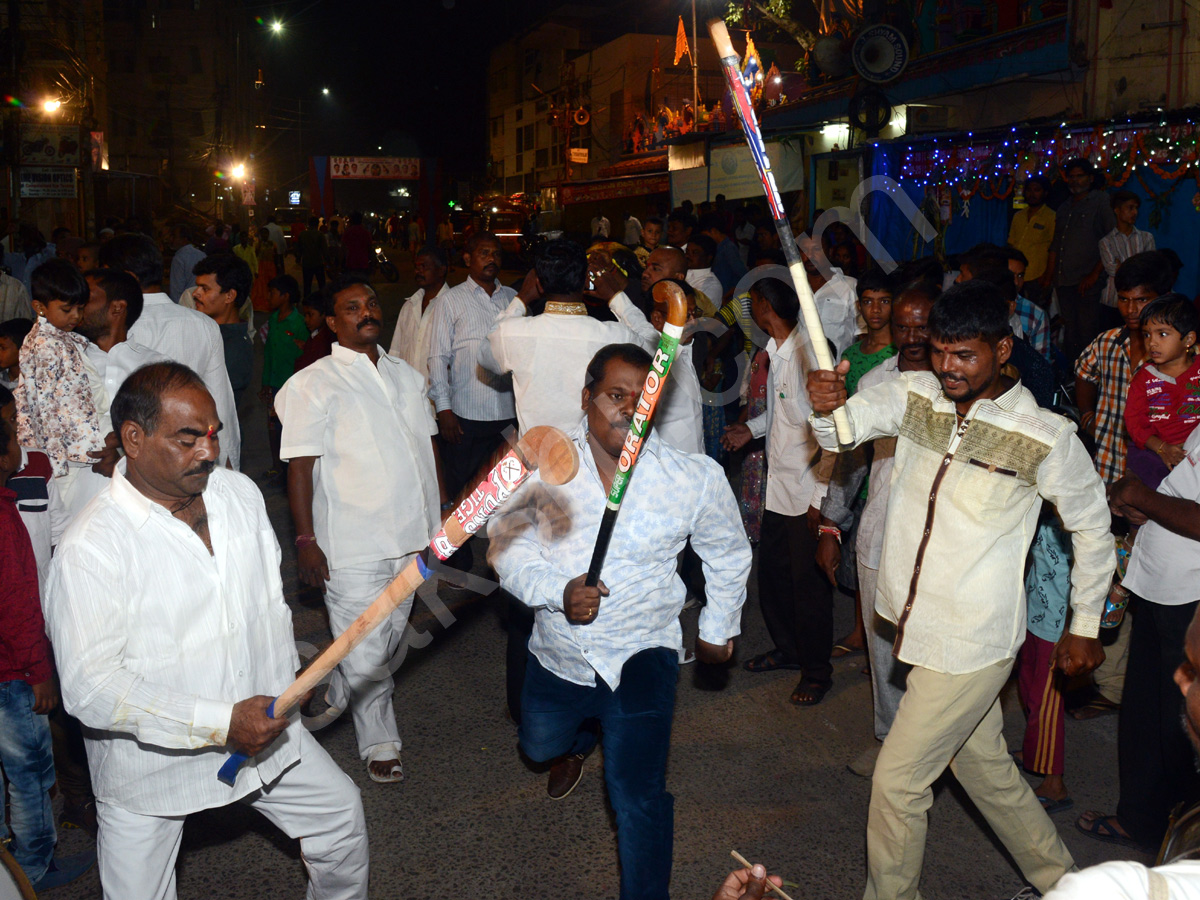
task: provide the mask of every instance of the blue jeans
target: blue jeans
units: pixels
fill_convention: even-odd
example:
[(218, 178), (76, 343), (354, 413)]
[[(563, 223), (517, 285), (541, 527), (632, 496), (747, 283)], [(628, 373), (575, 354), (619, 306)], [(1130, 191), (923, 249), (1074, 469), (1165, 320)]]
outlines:
[(35, 714), (33, 690), (25, 681), (0, 682), (0, 765), (9, 784), (10, 816), (13, 839), (9, 849), (29, 880), (35, 883), (44, 873), (52, 858), (56, 842), (56, 834), (49, 792), (55, 781), (51, 737), (47, 716)]
[(678, 655), (676, 649), (656, 648), (638, 652), (625, 663), (616, 692), (599, 678), (593, 687), (570, 683), (548, 672), (530, 653), (521, 700), (520, 748), (534, 761), (548, 761), (569, 753), (585, 753), (595, 745), (595, 733), (582, 727), (590, 718), (599, 720), (602, 734), (606, 786), (616, 816), (621, 874), (621, 900), (664, 900), (668, 899), (673, 847), (673, 796), (666, 791), (665, 776), (678, 672)]

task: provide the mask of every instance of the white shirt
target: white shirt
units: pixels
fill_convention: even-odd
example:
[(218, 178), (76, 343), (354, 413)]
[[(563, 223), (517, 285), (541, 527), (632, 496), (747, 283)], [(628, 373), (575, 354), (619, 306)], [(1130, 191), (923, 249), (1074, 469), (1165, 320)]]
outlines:
[(601, 215), (594, 217), (591, 221), (591, 236), (596, 237), (604, 237), (606, 238), (610, 236), (610, 222), (607, 217)]
[(211, 318), (194, 310), (187, 309), (173, 302), (166, 293), (145, 293), (143, 313), (128, 331), (129, 339), (172, 360), (189, 366), (201, 377), (213, 398), (223, 428), (220, 434), (220, 464), (229, 459), (234, 469), (240, 468), (241, 437), (234, 396), (224, 363), (224, 347), (219, 328)]
[[(884, 541), (886, 513), (890, 494), (890, 482), (896, 447), (896, 437), (880, 437), (872, 442), (866, 501), (858, 518), (855, 541), (855, 548), (858, 562), (874, 570), (880, 567)], [(855, 465), (857, 451), (838, 456), (822, 512), (846, 531), (853, 525), (853, 507), (861, 489), (865, 465), (852, 471), (847, 481), (839, 482), (836, 467), (840, 464)], [(899, 356), (893, 356), (878, 364), (860, 378), (856, 391), (900, 377)]]
[(496, 319), (516, 295), (514, 290), (496, 282), (491, 295), (469, 276), (464, 282), (448, 290), (431, 304), (432, 316), (429, 357), (429, 396), (438, 412), (451, 408), (456, 416), (478, 421), (498, 421), (514, 418), (515, 410), (510, 378), (485, 371), (478, 363), (479, 346), (486, 338)]
[(563, 591), (568, 581), (587, 571), (607, 498), (587, 436), (585, 418), (571, 433), (579, 454), (579, 472), (572, 481), (560, 486), (545, 485), (535, 472), (489, 524), (489, 561), (500, 575), (502, 585), (537, 613), (529, 648), (546, 669), (566, 681), (583, 685), (597, 684), (596, 675), (615, 691), (625, 662), (639, 651), (653, 647), (682, 648), (679, 618), (686, 592), (677, 570), (677, 559), (689, 537), (703, 564), (708, 602), (700, 614), (699, 638), (719, 646), (738, 634), (752, 556), (734, 496), (721, 465), (705, 456), (679, 453), (651, 431), (643, 446), (631, 488), (625, 495), (600, 577), (611, 593), (601, 601), (596, 619), (588, 625), (572, 625), (563, 614)]
[[(1057, 882), (1052, 890), (1044, 895), (1045, 900), (1149, 900), (1156, 897), (1172, 900), (1200, 900), (1200, 861), (1185, 860), (1149, 868), (1141, 863), (1123, 860), (1113, 860), (1066, 874)], [(1151, 878), (1159, 883), (1158, 893), (1153, 889)]]
[[(1183, 605), (1200, 599), (1200, 543), (1176, 533), (1151, 520), (1139, 528), (1122, 585), (1144, 599), (1166, 606)], [(1200, 501), (1200, 429), (1195, 429), (1182, 446), (1186, 456), (1163, 480), (1157, 490), (1165, 496)]]
[(689, 453), (704, 454), (702, 402), (702, 390), (692, 358), (692, 343), (680, 345), (671, 367), (663, 393), (653, 419), (653, 427), (661, 437), (678, 450)]
[(213, 551), (212, 555), (191, 528), (135, 489), (124, 477), (126, 462), (122, 461), (108, 486), (76, 517), (56, 549), (44, 603), (47, 630), (54, 647), (66, 711), (83, 721), (92, 783), (97, 799), (142, 815), (171, 816), (228, 804), (275, 780), (299, 758), (299, 718), (265, 751), (243, 767), (232, 790), (215, 777), (227, 755), (225, 743), (235, 702), (257, 695), (276, 696), (291, 683), (299, 666), (290, 612), (284, 601), (279, 570), (281, 553), (260, 492), (249, 478), (219, 467), (212, 472), (204, 496)]
[(711, 267), (690, 269), (686, 273), (685, 281), (690, 285), (703, 293), (713, 305), (713, 310), (702, 310), (703, 315), (712, 316), (723, 304), (723, 298), (724, 290), (719, 279), (713, 272)]
[(1118, 296), (1115, 284), (1115, 274), (1121, 263), (1135, 254), (1157, 249), (1153, 233), (1139, 230), (1135, 227), (1129, 235), (1124, 234), (1116, 227), (1098, 242), (1101, 260), (1107, 275), (1107, 279), (1100, 299), (1104, 305), (1115, 308), (1118, 303)]
[(826, 338), (833, 342), (838, 359), (844, 350), (854, 343), (859, 332), (856, 287), (857, 283), (856, 279), (844, 276), (840, 268), (832, 267), (833, 276), (813, 295)]
[(423, 549), (439, 526), (439, 497), (431, 437), (437, 429), (421, 376), (406, 363), (380, 350), (377, 366), (364, 354), (333, 344), (332, 353), (293, 375), (275, 396), (275, 408), (282, 425), (280, 458), (314, 457), (313, 532), (332, 569), (395, 558)]
[(105, 403), (102, 411), (98, 406), (97, 412), (107, 417), (111, 403), (123, 383), (133, 371), (152, 363), (169, 361), (164, 355), (133, 341), (127, 340), (116, 344), (107, 353), (90, 340), (85, 351), (86, 357), (98, 375), (104, 389)]
[(643, 228), (642, 223), (635, 216), (630, 216), (624, 223), (624, 244), (631, 249), (637, 246), (640, 241), (641, 235)]
[(444, 281), (441, 287), (423, 311), (425, 288), (420, 288), (411, 296), (401, 308), (389, 350), (389, 354), (405, 361), (428, 381), (428, 361), (430, 342), (430, 329), (435, 301), (450, 288)]
[(764, 509), (783, 515), (792, 516), (806, 515), (810, 506), (820, 506), (827, 484), (832, 457), (817, 466), (821, 451), (808, 420), (812, 411), (805, 388), (807, 377), (812, 368), (810, 343), (801, 325), (797, 325), (780, 347), (772, 337), (766, 347), (770, 362), (768, 375), (766, 412), (748, 421), (747, 425), (755, 438), (766, 436), (767, 483)]
[[(522, 434), (535, 425), (552, 425), (568, 432), (578, 424), (587, 366), (599, 348), (616, 343), (633, 343), (650, 351), (657, 345), (657, 333), (622, 292), (611, 301), (620, 322), (602, 322), (585, 314), (576, 315), (547, 312), (528, 318), (523, 302), (517, 297), (497, 320), (486, 341), (481, 343), (479, 363), (497, 374), (511, 372), (519, 427)], [(623, 321), (631, 308), (645, 323), (642, 334), (637, 333)], [(669, 378), (675, 378), (675, 363)]]
[(23, 283), (18, 279), (0, 272), (0, 322), (15, 318), (34, 319), (29, 293)]

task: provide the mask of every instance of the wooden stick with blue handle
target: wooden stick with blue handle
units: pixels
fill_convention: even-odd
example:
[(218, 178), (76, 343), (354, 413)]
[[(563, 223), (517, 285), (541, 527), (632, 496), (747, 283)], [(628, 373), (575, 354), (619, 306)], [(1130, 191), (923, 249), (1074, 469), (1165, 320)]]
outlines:
[[(805, 327), (820, 369), (833, 371), (835, 365), (793, 233), (777, 187), (749, 93), (742, 81), (739, 58), (733, 47), (725, 22), (718, 17), (708, 21), (708, 27), (723, 68), (728, 86), (750, 150), (755, 162), (799, 302)], [(839, 445), (851, 446), (853, 436), (848, 417), (842, 407), (833, 412)]]
[[(417, 555), (370, 606), (272, 702), (266, 713), (271, 718), (285, 717), (301, 698), (324, 678), (372, 631), (377, 627), (430, 576), (429, 554), (444, 562), (468, 539), (482, 528), (489, 518), (534, 470), (549, 484), (564, 484), (578, 473), (578, 455), (574, 444), (561, 430), (548, 426), (535, 426), (527, 431), (514, 448), (501, 458), (488, 475), (459, 505), (427, 547)], [(245, 754), (234, 752), (223, 764), (217, 778), (232, 787), (241, 766), (248, 759)]]

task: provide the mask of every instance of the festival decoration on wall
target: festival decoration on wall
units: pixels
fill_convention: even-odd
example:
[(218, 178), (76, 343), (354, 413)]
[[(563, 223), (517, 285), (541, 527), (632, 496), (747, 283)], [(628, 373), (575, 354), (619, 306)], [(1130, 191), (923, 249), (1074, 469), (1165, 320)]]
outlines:
[[(1005, 136), (973, 140), (969, 132), (967, 138), (937, 139), (914, 146), (905, 154), (900, 178), (924, 186), (955, 185), (963, 215), (969, 215), (969, 201), (977, 196), (985, 200), (1009, 200), (1020, 182), (1031, 174), (1041, 174), (1053, 179), (1064, 179), (1063, 163), (1078, 156), (1092, 160), (1109, 188), (1123, 188), (1134, 178), (1153, 203), (1149, 224), (1156, 224), (1158, 209), (1189, 176), (1198, 187), (1192, 202), (1200, 213), (1200, 126), (1189, 123), (1148, 126), (1098, 126), (1089, 130), (1065, 131), (1063, 126), (1049, 133), (1019, 133), (1015, 127)], [(1148, 169), (1171, 186), (1156, 192), (1145, 182), (1140, 170)]]

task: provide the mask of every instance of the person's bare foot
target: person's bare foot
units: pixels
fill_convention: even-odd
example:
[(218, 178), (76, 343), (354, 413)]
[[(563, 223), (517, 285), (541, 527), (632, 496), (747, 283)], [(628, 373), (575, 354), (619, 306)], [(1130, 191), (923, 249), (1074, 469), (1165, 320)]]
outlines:
[(1052, 803), (1059, 803), (1069, 798), (1069, 793), (1062, 775), (1049, 775), (1033, 790), (1036, 796)]

